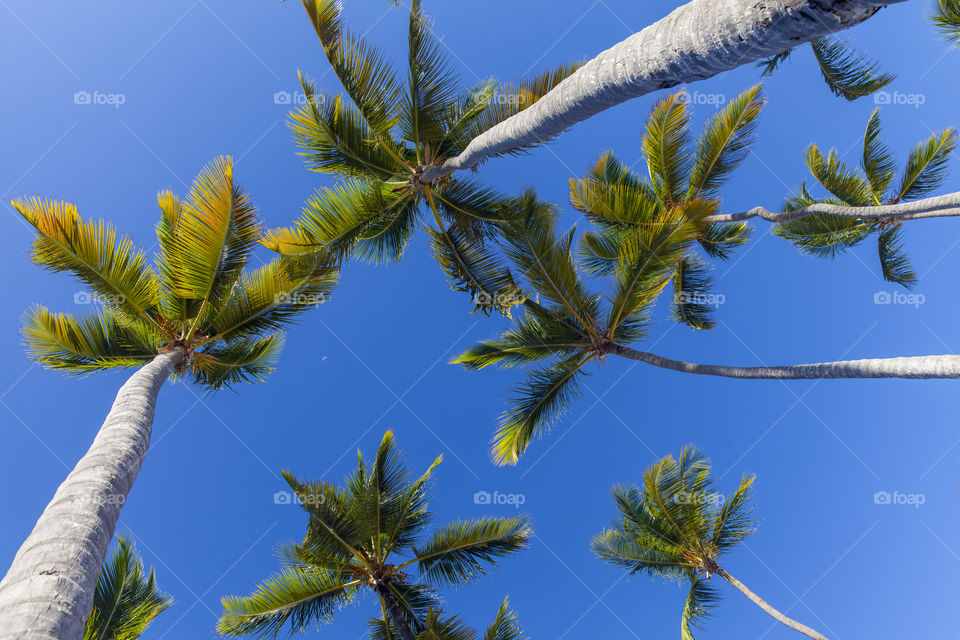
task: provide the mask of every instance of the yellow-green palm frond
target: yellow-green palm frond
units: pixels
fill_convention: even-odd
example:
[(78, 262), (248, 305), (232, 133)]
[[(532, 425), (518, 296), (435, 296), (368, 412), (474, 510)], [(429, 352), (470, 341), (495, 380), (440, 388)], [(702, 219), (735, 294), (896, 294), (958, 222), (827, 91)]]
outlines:
[(893, 179), (896, 166), (894, 155), (881, 138), (881, 124), (878, 107), (871, 113), (864, 135), (862, 160), (861, 165), (870, 187), (874, 204), (879, 205), (885, 204), (886, 197), (885, 195)]
[(101, 220), (88, 222), (84, 221), (73, 204), (36, 198), (12, 201), (12, 205), (36, 231), (31, 253), (32, 261), (53, 272), (69, 272), (90, 289), (105, 308), (130, 320), (138, 320), (158, 326), (157, 301), (157, 277), (140, 251), (135, 250), (129, 237), (119, 236), (112, 225)]
[(509, 608), (509, 600), (505, 598), (499, 609), (494, 621), (488, 626), (483, 635), (483, 640), (527, 640), (519, 623), (516, 613)]
[(947, 163), (956, 146), (957, 140), (957, 130), (950, 127), (942, 131), (932, 134), (928, 140), (917, 144), (910, 154), (898, 190), (898, 200), (907, 201), (922, 198), (928, 195), (940, 186), (947, 176)]
[(946, 40), (953, 46), (960, 46), (960, 0), (937, 0), (933, 9), (929, 17), (937, 29)]
[(699, 140), (687, 192), (689, 198), (706, 198), (713, 197), (718, 189), (749, 154), (749, 148), (754, 139), (760, 113), (764, 105), (764, 100), (761, 94), (761, 85), (758, 84), (742, 93), (711, 118)]
[(715, 299), (710, 292), (712, 281), (707, 264), (694, 255), (688, 253), (683, 256), (674, 275), (674, 298), (671, 305), (671, 309), (675, 320), (695, 329), (712, 329), (715, 323), (712, 318), (712, 313), (715, 307), (711, 304)]
[(755, 532), (756, 518), (753, 512), (752, 497), (752, 487), (756, 477), (752, 475), (744, 475), (735, 491), (724, 499), (722, 505), (716, 512), (712, 535), (710, 541), (712, 546), (722, 553), (730, 551)]
[(497, 560), (527, 547), (533, 532), (527, 517), (521, 515), (512, 517), (487, 517), (466, 521), (455, 521), (437, 529), (429, 540), (413, 549), (420, 575), (428, 579), (432, 584), (458, 586), (466, 584), (486, 575), (487, 566), (496, 566)]
[(820, 38), (810, 43), (824, 79), (831, 91), (836, 95), (851, 101), (878, 91), (892, 82), (897, 76), (880, 72), (878, 63), (860, 57), (839, 40), (834, 38)]
[(852, 170), (839, 158), (836, 150), (832, 149), (825, 158), (817, 145), (811, 145), (806, 152), (805, 161), (809, 170), (818, 182), (839, 200), (852, 206), (869, 206), (872, 202), (870, 187), (866, 181)]
[(681, 201), (689, 178), (692, 156), (688, 148), (690, 140), (688, 107), (683, 98), (683, 92), (678, 92), (659, 100), (653, 107), (644, 132), (642, 148), (654, 190), (662, 201), (668, 204)]
[(509, 401), (509, 407), (500, 418), (499, 426), (494, 438), (492, 449), (493, 461), (500, 465), (515, 465), (534, 437), (538, 437), (550, 429), (551, 424), (566, 410), (572, 400), (580, 394), (580, 379), (584, 375), (583, 368), (592, 358), (588, 355), (579, 353), (545, 367), (535, 369), (528, 373), (526, 380), (515, 389), (516, 396)]
[(398, 196), (391, 194), (381, 194), (372, 207), (380, 213), (371, 218), (359, 237), (354, 250), (354, 255), (358, 258), (374, 264), (387, 263), (400, 261), (407, 246), (414, 233), (422, 213), (419, 206), (419, 196), (406, 192)]
[(399, 104), (402, 90), (393, 69), (378, 50), (360, 37), (354, 36), (342, 23), (342, 2), (335, 0), (303, 0), (303, 4), (320, 40), (332, 69), (362, 116), (364, 122), (375, 132), (382, 143), (390, 140), (390, 133), (397, 121)]
[(712, 615), (712, 610), (719, 602), (721, 598), (720, 592), (710, 584), (705, 576), (698, 575), (691, 571), (690, 581), (691, 585), (683, 609), (681, 617), (681, 640), (695, 640), (693, 629), (703, 629), (707, 618)]
[(127, 320), (108, 310), (96, 315), (77, 316), (52, 312), (46, 308), (38, 305), (28, 310), (22, 328), (26, 348), (31, 358), (48, 368), (61, 370), (78, 375), (92, 373), (111, 368), (140, 366), (154, 358), (163, 344), (162, 337), (153, 327), (138, 320)]
[(228, 341), (216, 341), (203, 346), (201, 350), (194, 352), (187, 365), (188, 372), (193, 376), (194, 382), (214, 391), (231, 387), (240, 383), (263, 382), (272, 371), (283, 345), (283, 335), (278, 333), (258, 337), (244, 336)]
[(580, 179), (570, 179), (570, 201), (572, 206), (585, 214), (593, 222), (605, 230), (613, 230), (646, 225), (652, 222), (663, 207), (656, 194), (648, 183), (643, 182), (631, 172), (625, 169), (618, 171), (612, 167), (619, 166), (619, 162), (610, 154), (605, 154), (593, 168), (587, 177)]

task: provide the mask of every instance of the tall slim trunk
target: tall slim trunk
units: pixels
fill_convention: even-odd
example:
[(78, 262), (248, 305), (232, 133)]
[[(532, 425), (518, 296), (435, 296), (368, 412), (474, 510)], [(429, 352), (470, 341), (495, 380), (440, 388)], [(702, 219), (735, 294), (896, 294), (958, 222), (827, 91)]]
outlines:
[(776, 223), (788, 222), (812, 215), (820, 214), (859, 219), (894, 219), (898, 221), (945, 217), (960, 216), (960, 191), (948, 194), (903, 203), (873, 206), (851, 206), (826, 203), (815, 203), (802, 208), (778, 213), (772, 212), (761, 206), (755, 207), (747, 211), (728, 214), (715, 214), (704, 218), (703, 222), (711, 224), (741, 221), (757, 217)]
[(92, 605), (95, 586), (118, 520), (121, 507), (137, 475), (149, 445), (156, 400), (160, 388), (184, 356), (182, 347), (159, 355), (132, 375), (121, 388), (107, 417), (90, 448), (61, 485), (18, 551), (8, 572), (0, 583), (0, 640), (80, 640)]
[(754, 593), (742, 583), (722, 568), (718, 567), (715, 572), (726, 580), (745, 595), (767, 613), (775, 619), (790, 628), (816, 640), (827, 640), (827, 638), (818, 632), (788, 617), (780, 612)]
[(521, 145), (547, 140), (595, 114), (633, 98), (676, 85), (701, 80), (855, 25), (870, 17), (883, 6), (899, 0), (693, 0), (594, 58), (531, 106), (473, 139), (460, 155), (424, 172), (422, 181), (431, 182), (458, 170), (472, 168), (485, 159)]
[(663, 368), (687, 373), (746, 379), (894, 378), (915, 379), (945, 378), (950, 379), (960, 378), (960, 355), (938, 355), (855, 360), (793, 365), (744, 367), (690, 363), (671, 359), (619, 345), (613, 345), (608, 352)]
[(377, 587), (377, 592), (383, 600), (388, 613), (393, 620), (398, 629), (403, 640), (415, 640), (415, 635), (401, 609), (394, 594), (387, 583), (380, 583)]

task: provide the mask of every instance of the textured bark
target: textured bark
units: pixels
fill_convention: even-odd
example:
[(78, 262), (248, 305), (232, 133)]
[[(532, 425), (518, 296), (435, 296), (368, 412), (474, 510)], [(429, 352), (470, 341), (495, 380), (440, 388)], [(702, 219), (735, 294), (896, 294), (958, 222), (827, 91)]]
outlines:
[(855, 25), (872, 16), (881, 7), (901, 0), (693, 0), (594, 58), (531, 106), (473, 139), (460, 155), (424, 172), (423, 180), (430, 183), (458, 170), (469, 169), (488, 158), (522, 145), (541, 142), (602, 111), (633, 98), (676, 85), (701, 80)]
[(754, 593), (742, 583), (722, 568), (718, 567), (716, 573), (726, 580), (745, 595), (767, 613), (775, 619), (790, 628), (816, 640), (827, 640), (827, 638), (818, 632), (798, 622), (793, 620), (780, 612)]
[(745, 212), (712, 215), (703, 219), (707, 223), (719, 223), (736, 222), (758, 217), (774, 223), (788, 222), (815, 214), (827, 214), (835, 216), (860, 219), (882, 219), (911, 220), (929, 218), (960, 216), (960, 192), (898, 204), (860, 207), (835, 205), (824, 203), (813, 204), (793, 211), (781, 213), (773, 213), (763, 207), (756, 207)]
[(377, 586), (377, 592), (383, 600), (387, 610), (397, 627), (403, 640), (415, 640), (415, 635), (402, 612), (396, 599), (388, 584), (382, 583)]
[(944, 378), (953, 379), (960, 378), (960, 355), (939, 355), (855, 360), (780, 366), (737, 367), (733, 366), (699, 364), (669, 359), (653, 354), (614, 344), (610, 349), (610, 353), (663, 368), (688, 373), (745, 379), (810, 379), (861, 378), (891, 378), (914, 379)]
[(0, 640), (81, 640), (86, 620), (91, 610), (96, 583), (117, 523), (122, 505), (135, 480), (149, 445), (156, 399), (160, 388), (183, 358), (183, 349), (178, 349), (158, 356), (133, 374), (121, 388), (107, 417), (90, 448), (61, 485), (18, 551), (8, 572), (0, 584)]

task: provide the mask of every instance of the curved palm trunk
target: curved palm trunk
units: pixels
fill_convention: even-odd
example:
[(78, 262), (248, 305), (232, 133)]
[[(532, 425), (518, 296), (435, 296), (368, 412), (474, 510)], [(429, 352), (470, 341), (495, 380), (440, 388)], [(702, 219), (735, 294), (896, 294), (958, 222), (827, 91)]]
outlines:
[(400, 608), (395, 596), (388, 585), (384, 584), (377, 586), (377, 592), (383, 600), (389, 614), (398, 628), (403, 640), (415, 640), (415, 634), (409, 625)]
[(61, 485), (17, 553), (9, 570), (0, 584), (0, 640), (78, 640), (82, 638), (86, 619), (91, 611), (96, 583), (124, 501), (133, 484), (149, 445), (156, 399), (160, 388), (184, 356), (182, 347), (159, 355), (132, 375), (121, 388), (107, 417), (90, 448)]
[(774, 608), (768, 603), (754, 593), (742, 583), (722, 568), (718, 567), (715, 572), (726, 580), (745, 595), (767, 613), (775, 619), (790, 628), (816, 640), (827, 640), (827, 638), (818, 632), (798, 622), (791, 619)]
[(595, 114), (633, 98), (676, 85), (701, 80), (855, 25), (869, 18), (881, 7), (901, 0), (707, 0), (693, 0), (594, 58), (531, 106), (490, 129), (471, 141), (461, 154), (425, 171), (422, 178), (424, 182), (433, 182), (457, 170), (472, 168), (485, 159), (519, 146), (547, 140)]
[(907, 379), (960, 378), (960, 355), (939, 355), (855, 360), (780, 366), (737, 367), (733, 366), (699, 364), (669, 359), (653, 354), (614, 344), (608, 352), (627, 358), (667, 369), (688, 373), (746, 379), (789, 379), (858, 378), (902, 378)]
[(819, 203), (810, 205), (793, 211), (774, 213), (761, 206), (742, 212), (727, 214), (716, 214), (703, 218), (704, 223), (723, 223), (740, 221), (758, 217), (774, 223), (788, 222), (815, 214), (823, 214), (856, 219), (884, 219), (891, 218), (898, 221), (930, 218), (960, 216), (960, 192), (908, 202), (888, 205), (859, 207)]

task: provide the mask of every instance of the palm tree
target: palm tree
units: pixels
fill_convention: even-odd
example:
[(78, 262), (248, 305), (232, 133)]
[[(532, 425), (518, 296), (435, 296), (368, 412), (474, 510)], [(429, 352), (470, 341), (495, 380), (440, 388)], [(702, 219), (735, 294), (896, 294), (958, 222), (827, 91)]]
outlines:
[(594, 552), (603, 560), (628, 570), (631, 575), (644, 574), (689, 583), (690, 587), (681, 617), (681, 637), (685, 640), (693, 640), (692, 627), (702, 628), (703, 622), (720, 599), (720, 593), (708, 582), (713, 574), (718, 575), (731, 584), (778, 621), (812, 638), (826, 640), (824, 636), (777, 611), (719, 565), (719, 559), (734, 549), (754, 531), (755, 522), (751, 500), (751, 488), (755, 477), (744, 475), (734, 493), (727, 497), (716, 492), (709, 461), (703, 453), (691, 446), (686, 446), (678, 458), (668, 455), (644, 470), (642, 487), (622, 486), (614, 488), (612, 495), (619, 515), (611, 527), (594, 538), (592, 545)]
[(117, 538), (117, 546), (102, 568), (97, 582), (93, 607), (86, 623), (83, 640), (134, 640), (142, 635), (155, 618), (173, 603), (172, 599), (158, 591), (152, 568), (146, 576), (143, 563), (136, 554), (131, 541), (121, 536)]
[[(485, 565), (495, 565), (498, 559), (526, 547), (532, 532), (526, 517), (491, 517), (454, 522), (435, 530), (429, 538), (423, 538), (432, 515), (428, 512), (428, 483), (440, 457), (417, 479), (412, 481), (395, 446), (393, 434), (387, 431), (372, 462), (367, 464), (358, 452), (359, 466), (342, 489), (328, 482), (302, 482), (285, 470), (284, 476), (310, 518), (303, 543), (281, 547), (282, 570), (260, 585), (252, 596), (223, 598), (224, 612), (218, 624), (219, 633), (231, 635), (255, 634), (259, 637), (275, 637), (286, 623), (294, 634), (331, 619), (336, 609), (353, 601), (363, 588), (371, 590), (380, 601), (380, 617), (370, 622), (379, 637), (413, 640), (424, 630), (424, 620), (437, 605), (436, 586), (461, 586), (487, 574)], [(416, 565), (418, 580), (408, 574)]]
[(676, 9), (667, 16), (598, 55), (528, 109), (518, 113), (473, 139), (458, 155), (424, 171), (422, 181), (431, 184), (455, 171), (473, 168), (483, 161), (509, 149), (549, 139), (602, 111), (631, 99), (662, 89), (707, 78), (754, 61), (779, 54), (788, 49), (856, 25), (872, 16), (884, 5), (900, 1), (866, 0), (817, 2), (785, 0), (757, 3), (750, 0), (694, 0)]
[[(602, 364), (610, 354), (681, 372), (749, 379), (896, 378), (960, 378), (960, 356), (948, 355), (843, 361), (785, 366), (736, 367), (682, 362), (629, 347), (647, 335), (656, 301), (673, 281), (673, 317), (693, 327), (709, 328), (712, 301), (707, 263), (693, 252), (697, 246), (707, 257), (723, 259), (746, 237), (742, 223), (725, 223), (716, 191), (745, 154), (760, 103), (755, 87), (734, 100), (711, 120), (694, 151), (690, 151), (684, 102), (675, 94), (655, 105), (642, 142), (650, 176), (649, 181), (630, 171), (609, 154), (603, 157), (585, 180), (571, 182), (571, 201), (599, 227), (599, 233), (585, 233), (576, 262), (573, 249), (574, 231), (558, 238), (555, 209), (530, 195), (517, 199), (518, 217), (500, 223), (506, 254), (522, 273), (540, 301), (525, 299), (523, 313), (504, 334), (468, 349), (454, 361), (476, 370), (492, 365), (508, 367), (548, 363), (532, 370), (501, 418), (493, 447), (494, 460), (502, 464), (515, 464), (534, 436), (543, 433), (579, 392), (579, 384), (589, 364)], [(607, 282), (610, 293), (603, 296), (591, 290), (585, 276), (596, 276)]]
[(330, 259), (277, 259), (256, 270), (244, 269), (262, 231), (255, 207), (234, 181), (231, 159), (219, 158), (200, 173), (185, 201), (165, 190), (158, 195), (161, 217), (157, 229), (160, 250), (154, 265), (108, 222), (83, 220), (73, 204), (37, 199), (14, 201), (13, 206), (36, 231), (31, 259), (50, 271), (71, 273), (104, 307), (99, 312), (83, 315), (55, 313), (39, 305), (27, 312), (23, 330), (29, 355), (43, 366), (79, 375), (120, 367), (138, 369), (122, 387), (94, 442), (57, 491), (19, 551), (0, 585), (0, 627), (11, 637), (45, 640), (80, 639), (94, 595), (94, 587), (122, 506), (140, 468), (149, 444), (158, 390), (169, 377), (186, 377), (209, 391), (265, 378), (282, 345), (282, 328), (302, 312), (318, 305), (332, 290), (338, 274)]
[[(347, 95), (323, 95), (309, 79), (300, 75), (307, 102), (292, 114), (291, 127), (309, 169), (344, 179), (337, 186), (322, 189), (306, 204), (304, 214), (294, 227), (269, 231), (263, 244), (287, 256), (331, 252), (341, 257), (350, 255), (375, 262), (399, 260), (413, 233), (425, 214), (432, 216), (433, 225), (427, 227), (436, 256), (455, 288), (470, 293), (480, 311), (498, 310), (506, 314), (518, 302), (512, 278), (484, 242), (493, 232), (492, 223), (503, 215), (502, 209), (511, 202), (506, 196), (471, 179), (445, 179), (428, 185), (421, 180), (424, 171), (461, 152), (471, 139), (533, 103), (577, 68), (570, 64), (518, 84), (500, 86), (490, 81), (463, 92), (438, 41), (434, 39), (419, 0), (413, 0), (410, 8), (406, 86), (401, 83), (397, 72), (375, 47), (349, 31), (343, 23), (342, 3), (335, 0), (302, 0), (328, 60)], [(503, 153), (519, 153), (535, 145), (523, 144), (504, 149)]]
[[(441, 611), (434, 609), (430, 609), (423, 620), (421, 631), (415, 636), (416, 640), (476, 640), (480, 638), (484, 640), (526, 640), (515, 613), (509, 609), (508, 601), (506, 598), (498, 610), (496, 617), (480, 636), (457, 616), (445, 617)], [(376, 620), (372, 635), (374, 640), (389, 640), (389, 636), (385, 634), (386, 627), (381, 620)]]
[[(831, 194), (833, 198), (817, 200), (802, 187), (799, 195), (788, 200), (786, 214), (821, 202), (848, 207), (864, 207), (915, 202), (927, 196), (941, 186), (946, 177), (948, 161), (956, 146), (957, 130), (951, 127), (931, 135), (928, 140), (917, 144), (911, 152), (898, 183), (894, 184), (896, 163), (893, 154), (882, 140), (879, 109), (875, 109), (869, 118), (864, 136), (861, 163), (863, 177), (850, 169), (839, 158), (835, 148), (825, 156), (816, 145), (810, 145), (806, 155), (806, 164), (814, 178)], [(844, 217), (827, 214), (816, 214), (783, 222), (773, 230), (778, 235), (791, 241), (804, 252), (814, 256), (832, 258), (861, 242), (875, 233), (878, 239), (878, 252), (883, 278), (908, 288), (918, 281), (908, 258), (902, 251), (902, 220), (895, 217), (879, 219)]]

